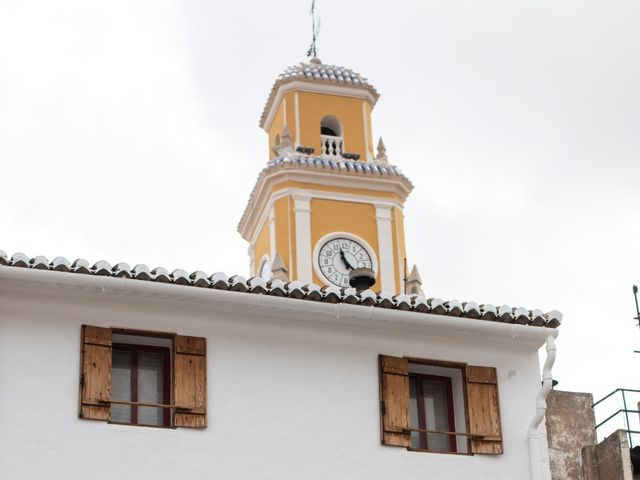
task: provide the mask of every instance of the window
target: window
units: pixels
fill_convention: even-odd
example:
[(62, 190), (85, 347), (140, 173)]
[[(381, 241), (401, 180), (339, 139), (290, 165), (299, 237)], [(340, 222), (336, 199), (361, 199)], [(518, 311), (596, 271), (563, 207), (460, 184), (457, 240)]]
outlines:
[(165, 427), (183, 427), (206, 428), (206, 338), (88, 326), (82, 328), (82, 338), (79, 417), (84, 419), (105, 420), (111, 423)]
[(415, 431), (411, 432), (411, 444), (413, 448), (444, 452), (456, 452), (457, 448), (455, 436), (451, 435), (435, 433), (426, 433), (427, 430), (434, 431), (451, 432), (455, 431), (453, 404), (452, 383), (450, 378), (423, 374), (409, 374), (410, 392), (410, 425), (424, 431)]
[(129, 405), (112, 403), (110, 421), (114, 423), (122, 423), (135, 425), (170, 426), (170, 408), (160, 408), (152, 405), (167, 405), (171, 403), (170, 384), (170, 377), (169, 348), (145, 345), (119, 344), (114, 343), (112, 349), (112, 382), (111, 401), (118, 401), (133, 402)]
[(501, 454), (503, 450), (500, 420), (496, 368), (481, 367), (437, 361), (421, 360), (379, 355), (380, 375), (381, 439), (382, 444), (405, 447), (411, 450), (467, 454)]

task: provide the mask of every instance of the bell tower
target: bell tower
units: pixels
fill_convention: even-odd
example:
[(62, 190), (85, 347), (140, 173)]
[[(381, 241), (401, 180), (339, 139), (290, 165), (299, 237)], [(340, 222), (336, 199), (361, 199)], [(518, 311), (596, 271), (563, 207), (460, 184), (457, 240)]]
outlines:
[(259, 123), (269, 136), (269, 160), (259, 176), (237, 230), (249, 244), (251, 274), (288, 281), (347, 287), (349, 271), (358, 268), (372, 268), (377, 278), (372, 290), (404, 294), (406, 280), (403, 206), (413, 186), (410, 181), (388, 161), (384, 145), (380, 139), (375, 154), (372, 139), (371, 113), (380, 95), (367, 79), (347, 68), (324, 64), (318, 58), (290, 67), (278, 77), (272, 88)]

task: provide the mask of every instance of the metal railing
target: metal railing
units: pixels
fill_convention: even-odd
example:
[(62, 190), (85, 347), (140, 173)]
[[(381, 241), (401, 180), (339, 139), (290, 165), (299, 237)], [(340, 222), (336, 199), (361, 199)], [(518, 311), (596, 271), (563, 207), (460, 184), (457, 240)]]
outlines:
[(612, 397), (619, 392), (622, 394), (622, 400), (623, 408), (619, 408), (616, 412), (610, 415), (605, 419), (597, 424), (596, 425), (596, 431), (602, 426), (619, 415), (624, 413), (624, 423), (626, 428), (622, 430), (627, 432), (629, 443), (629, 447), (633, 449), (633, 443), (632, 434), (640, 434), (640, 430), (632, 430), (629, 421), (629, 413), (633, 413), (640, 416), (640, 411), (636, 409), (629, 409), (627, 405), (627, 398), (626, 394), (629, 393), (640, 394), (640, 390), (633, 389), (618, 388), (599, 400), (593, 403), (592, 407), (595, 415), (595, 407), (601, 404), (606, 400)]

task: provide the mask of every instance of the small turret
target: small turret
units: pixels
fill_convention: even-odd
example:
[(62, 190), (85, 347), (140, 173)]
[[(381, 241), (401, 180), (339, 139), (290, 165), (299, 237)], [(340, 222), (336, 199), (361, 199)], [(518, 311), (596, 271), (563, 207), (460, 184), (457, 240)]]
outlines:
[(276, 279), (280, 280), (284, 282), (289, 282), (289, 274), (287, 269), (279, 253), (276, 252), (273, 260), (271, 269), (272, 273), (272, 279)]
[(406, 293), (410, 295), (425, 295), (421, 287), (422, 285), (422, 280), (418, 270), (416, 266), (414, 265), (407, 279), (406, 286)]

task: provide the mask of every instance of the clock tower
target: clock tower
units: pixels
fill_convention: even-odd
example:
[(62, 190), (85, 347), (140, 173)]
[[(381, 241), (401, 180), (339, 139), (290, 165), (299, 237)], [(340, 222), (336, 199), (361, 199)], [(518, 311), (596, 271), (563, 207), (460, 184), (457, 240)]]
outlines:
[[(406, 256), (402, 206), (414, 186), (397, 168), (389, 163), (381, 139), (374, 153), (372, 137), (371, 113), (379, 97), (378, 92), (364, 77), (347, 68), (324, 64), (316, 57), (308, 62), (289, 67), (278, 77), (271, 90), (260, 121), (269, 138), (269, 161), (259, 175), (238, 228), (241, 235), (249, 244), (251, 274), (288, 281), (347, 287), (349, 270), (368, 267), (374, 271), (376, 280), (372, 290), (404, 294)], [(419, 293), (419, 276), (414, 267), (406, 293)]]

